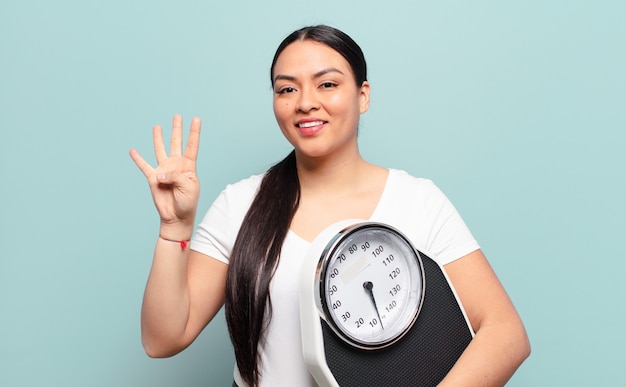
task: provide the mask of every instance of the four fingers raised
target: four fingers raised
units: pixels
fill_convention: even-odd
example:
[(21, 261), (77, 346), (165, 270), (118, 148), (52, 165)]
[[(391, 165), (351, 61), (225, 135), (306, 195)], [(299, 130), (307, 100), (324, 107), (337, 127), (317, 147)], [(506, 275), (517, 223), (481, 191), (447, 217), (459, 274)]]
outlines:
[[(183, 156), (189, 160), (196, 161), (199, 147), (201, 124), (200, 118), (194, 117), (191, 122), (189, 134), (184, 154), (181, 154), (182, 150), (182, 115), (174, 115), (172, 122), (172, 133), (170, 143), (170, 157), (177, 156)], [(159, 124), (153, 127), (153, 138), (154, 148), (157, 164), (161, 164), (168, 159), (167, 150), (163, 139), (162, 128)], [(129, 153), (134, 162), (147, 178), (155, 169), (141, 156), (137, 150), (131, 149)]]

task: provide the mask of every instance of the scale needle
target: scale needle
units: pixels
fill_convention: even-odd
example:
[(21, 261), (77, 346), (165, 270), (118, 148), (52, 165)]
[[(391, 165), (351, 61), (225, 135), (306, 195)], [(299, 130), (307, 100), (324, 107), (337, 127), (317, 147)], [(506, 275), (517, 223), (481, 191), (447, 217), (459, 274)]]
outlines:
[(381, 327), (384, 331), (384, 328), (380, 315), (379, 311), (376, 304), (375, 298), (373, 292), (373, 284), (371, 281), (367, 281), (363, 283), (364, 290), (365, 288), (367, 292), (368, 292), (373, 303), (379, 320), (381, 325)]

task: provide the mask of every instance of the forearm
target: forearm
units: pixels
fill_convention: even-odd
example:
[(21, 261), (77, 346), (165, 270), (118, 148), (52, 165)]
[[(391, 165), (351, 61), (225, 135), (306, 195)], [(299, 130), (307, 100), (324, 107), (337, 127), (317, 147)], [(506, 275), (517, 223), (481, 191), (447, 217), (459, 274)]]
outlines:
[(440, 386), (503, 386), (530, 353), (530, 344), (522, 321), (511, 301), (481, 251), (478, 250), (444, 266), (464, 307), (476, 335), (449, 373), (442, 382)]
[(530, 345), (523, 325), (519, 321), (503, 325), (483, 326), (477, 333), (475, 337), (451, 370), (438, 386), (504, 386), (517, 369), (530, 353)]
[[(196, 172), (196, 163), (200, 134), (201, 119), (196, 118), (192, 119), (187, 144), (183, 153), (182, 116), (174, 115), (172, 122), (172, 135), (170, 141), (170, 153), (168, 157), (160, 124), (153, 127), (154, 150), (158, 164), (154, 169), (135, 149), (130, 149), (130, 156), (147, 179), (155, 206), (161, 219), (160, 232), (161, 237), (156, 244), (152, 265), (145, 291), (141, 315), (142, 340), (147, 353), (151, 356), (160, 357), (173, 355), (188, 345), (206, 322), (213, 316), (220, 303), (219, 290), (215, 300), (202, 304), (197, 301), (198, 296), (205, 290), (200, 281), (190, 281), (190, 272), (194, 271), (193, 259), (194, 255), (187, 246), (167, 240), (187, 240), (191, 238), (200, 190), (200, 186)], [(203, 276), (204, 272), (197, 276)]]
[(156, 243), (152, 266), (146, 286), (143, 300), (141, 316), (142, 340), (145, 350), (150, 356), (157, 357), (171, 356), (185, 347), (185, 333), (190, 311), (190, 301), (187, 268), (189, 248), (183, 249), (179, 243), (168, 241), (159, 237)]

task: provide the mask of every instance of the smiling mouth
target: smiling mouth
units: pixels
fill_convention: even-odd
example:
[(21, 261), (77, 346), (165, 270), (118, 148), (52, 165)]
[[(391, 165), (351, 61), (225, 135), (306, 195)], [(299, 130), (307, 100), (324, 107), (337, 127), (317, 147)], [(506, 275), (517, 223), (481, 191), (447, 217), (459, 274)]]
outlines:
[(317, 126), (322, 125), (326, 122), (323, 121), (313, 121), (309, 122), (305, 122), (297, 124), (298, 127), (301, 128), (308, 128)]

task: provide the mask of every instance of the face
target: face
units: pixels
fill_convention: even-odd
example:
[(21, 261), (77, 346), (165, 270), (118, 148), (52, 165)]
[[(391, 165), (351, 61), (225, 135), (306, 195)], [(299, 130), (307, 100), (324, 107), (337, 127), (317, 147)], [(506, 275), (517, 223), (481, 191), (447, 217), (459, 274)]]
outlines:
[(274, 91), (273, 108), (278, 124), (286, 138), (295, 148), (299, 157), (326, 157), (358, 151), (356, 138), (360, 114), (364, 113), (369, 108), (369, 85), (366, 81), (358, 88), (352, 70), (348, 62), (336, 51), (324, 44), (309, 40), (295, 42), (286, 47), (279, 56), (274, 67)]

